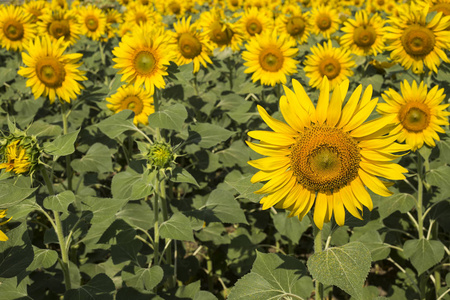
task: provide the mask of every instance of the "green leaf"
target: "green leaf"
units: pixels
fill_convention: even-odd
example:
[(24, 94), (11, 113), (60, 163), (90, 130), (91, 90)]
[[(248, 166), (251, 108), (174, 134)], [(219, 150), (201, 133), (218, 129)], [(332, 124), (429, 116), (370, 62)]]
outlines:
[(362, 299), (362, 290), (371, 265), (371, 253), (361, 242), (352, 242), (341, 247), (334, 247), (312, 255), (307, 262), (308, 268), (314, 278), (319, 281), (325, 284), (337, 286), (352, 296), (358, 299)]
[(450, 166), (444, 165), (440, 167), (439, 168), (430, 170), (426, 175), (426, 182), (431, 185), (436, 186), (438, 186), (441, 190), (441, 194), (446, 195), (450, 194), (450, 186), (448, 182), (449, 182), (450, 174)]
[(60, 126), (56, 125), (49, 124), (43, 121), (39, 120), (30, 125), (26, 131), (28, 135), (34, 135), (40, 138), (49, 137), (54, 137), (60, 135), (62, 130)]
[(59, 136), (54, 140), (52, 142), (48, 142), (44, 143), (44, 151), (49, 154), (56, 156), (65, 156), (73, 153), (75, 150), (74, 144), (80, 131), (81, 130), (77, 130), (77, 131), (60, 136)]
[(449, 138), (439, 141), (436, 142), (439, 148), (440, 152), (440, 159), (445, 163), (450, 164), (450, 138)]
[(212, 124), (206, 123), (198, 123), (191, 126), (190, 129), (190, 135), (187, 141), (193, 142), (204, 148), (209, 148), (214, 146), (226, 140), (234, 134), (234, 132), (227, 130), (220, 126)]
[(187, 170), (180, 167), (176, 167), (172, 172), (172, 177), (171, 175), (170, 180), (173, 182), (177, 182), (181, 183), (183, 182), (192, 184), (197, 186), (198, 188), (199, 186), (196, 180)]
[(51, 210), (55, 210), (59, 212), (67, 212), (67, 209), (69, 205), (75, 201), (75, 196), (72, 191), (65, 191), (61, 193), (56, 195), (52, 195), (44, 199), (44, 203), (43, 204), (45, 208)]
[(379, 209), (380, 215), (382, 219), (386, 218), (394, 212), (398, 210), (402, 213), (406, 213), (411, 210), (415, 203), (415, 199), (412, 195), (404, 193), (397, 193), (393, 195), (388, 197), (380, 197), (379, 205)]
[(56, 262), (58, 257), (58, 253), (54, 250), (46, 249), (41, 249), (34, 246), (33, 247), (34, 255), (34, 259), (32, 263), (28, 266), (27, 270), (29, 271), (33, 271), (39, 268), (49, 268), (53, 266)]
[(187, 241), (194, 241), (193, 232), (192, 228), (191, 228), (189, 219), (181, 213), (176, 213), (170, 217), (170, 219), (164, 222), (160, 226), (160, 234), (162, 238), (168, 238), (176, 240)]
[(307, 271), (305, 267), (298, 259), (291, 257), (272, 253), (266, 254), (258, 252), (251, 272), (240, 279), (232, 290), (228, 298), (230, 300), (249, 300), (272, 299), (297, 299), (300, 297), (292, 297), (292, 295), (299, 296), (305, 299), (309, 299), (314, 288), (312, 282), (311, 278), (307, 276)]
[(115, 289), (115, 286), (112, 280), (105, 274), (98, 274), (93, 278), (86, 284), (77, 289), (72, 289), (67, 291), (64, 295), (64, 300), (94, 300), (113, 299), (112, 293)]
[(163, 110), (150, 114), (148, 118), (150, 126), (155, 128), (160, 127), (158, 128), (170, 129), (178, 131), (181, 131), (185, 121), (188, 115), (185, 107), (181, 104), (174, 104)]
[(234, 170), (226, 176), (224, 182), (236, 190), (239, 194), (237, 198), (244, 198), (248, 199), (253, 202), (258, 203), (262, 197), (262, 195), (254, 194), (254, 190), (255, 191), (259, 189), (264, 185), (262, 183), (258, 183), (252, 184), (250, 180), (253, 174), (241, 174), (238, 170)]
[(0, 181), (0, 206), (3, 210), (10, 207), (16, 205), (31, 195), (38, 188), (26, 188), (15, 185), (12, 181), (8, 180), (3, 180), (5, 181)]
[(272, 214), (274, 225), (276, 229), (280, 234), (285, 236), (290, 239), (293, 244), (295, 245), (299, 243), (300, 238), (304, 232), (308, 229), (310, 223), (309, 219), (306, 218), (301, 221), (296, 217), (288, 217), (289, 212), (285, 211), (281, 211), (276, 214)]
[(28, 300), (28, 299), (32, 300), (34, 298), (31, 298), (28, 294), (28, 292), (27, 287), (30, 283), (25, 280), (23, 280), (19, 282), (18, 281), (17, 277), (13, 277), (15, 278), (3, 279), (1, 280), (0, 287), (0, 294), (2, 299), (7, 300)]
[(146, 170), (141, 173), (137, 172), (131, 168), (129, 168), (124, 172), (122, 172), (115, 175), (112, 180), (111, 187), (112, 194), (115, 198), (119, 198), (131, 200), (135, 200), (143, 198), (151, 194), (156, 183), (156, 172), (151, 172)]
[(115, 216), (123, 220), (132, 226), (136, 226), (145, 230), (152, 228), (154, 224), (154, 215), (148, 204), (142, 201), (142, 203), (127, 203), (124, 208), (119, 211)]
[(250, 149), (243, 141), (239, 140), (232, 142), (231, 146), (221, 151), (217, 152), (220, 160), (225, 167), (232, 167), (237, 164), (239, 166), (247, 166), (247, 162), (250, 158), (249, 150)]
[(356, 239), (351, 238), (351, 241), (357, 241), (362, 243), (371, 251), (372, 261), (376, 261), (385, 259), (389, 256), (390, 252), (390, 248), (386, 245), (384, 243), (380, 235), (377, 230), (370, 229)]
[(427, 270), (441, 261), (444, 256), (445, 251), (444, 246), (440, 241), (436, 240), (419, 239), (415, 239), (406, 241), (403, 248), (405, 257), (410, 259), (411, 262), (418, 272), (419, 275)]
[(114, 139), (124, 132), (129, 131), (136, 131), (137, 127), (133, 124), (134, 114), (133, 110), (124, 110), (102, 121), (96, 125), (102, 132), (110, 138)]
[(110, 152), (108, 147), (100, 143), (96, 143), (90, 147), (85, 156), (80, 159), (73, 160), (71, 164), (74, 170), (81, 173), (90, 172), (96, 172), (101, 173), (112, 172), (112, 161)]
[(162, 280), (164, 276), (163, 269), (159, 266), (155, 265), (150, 268), (146, 268), (134, 267), (132, 271), (128, 268), (124, 269), (122, 272), (122, 279), (126, 282), (127, 286), (133, 287), (139, 289), (145, 289), (150, 291), (159, 284)]
[(111, 248), (111, 256), (114, 263), (115, 264), (119, 264), (124, 262), (128, 262), (130, 261), (135, 263), (133, 264), (139, 265), (138, 256), (138, 254), (142, 247), (142, 243), (138, 240), (133, 240), (130, 242), (124, 243), (120, 243), (116, 245), (112, 245)]

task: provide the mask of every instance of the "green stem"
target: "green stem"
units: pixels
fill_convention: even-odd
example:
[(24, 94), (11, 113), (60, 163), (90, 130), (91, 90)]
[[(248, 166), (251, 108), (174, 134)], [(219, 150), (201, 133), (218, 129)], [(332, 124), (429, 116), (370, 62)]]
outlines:
[(104, 51), (104, 47), (102, 42), (99, 43), (99, 48), (101, 57), (101, 61), (103, 66), (106, 67), (106, 61)]
[[(166, 221), (169, 219), (168, 214), (168, 200), (166, 192), (166, 181), (167, 180), (163, 179), (160, 182), (160, 188), (159, 188), (161, 203), (161, 207), (163, 216), (163, 220)], [(165, 244), (169, 243), (166, 250), (165, 255), (167, 264), (172, 265), (173, 260), (172, 259), (172, 244), (171, 244), (169, 239), (165, 239)], [(175, 281), (174, 277), (170, 277), (169, 280), (169, 284), (170, 288), (175, 286)]]
[(154, 208), (153, 206), (154, 212), (154, 237), (153, 241), (154, 245), (154, 264), (157, 265), (159, 261), (159, 244), (160, 240), (159, 233), (159, 196), (160, 198), (159, 191), (159, 187), (156, 187), (154, 195)]
[(418, 186), (417, 191), (418, 189), (418, 194), (416, 208), (418, 216), (418, 233), (419, 239), (423, 239), (423, 180), (424, 176), (423, 171), (423, 159), (419, 153), (417, 151), (417, 172)]
[[(67, 155), (66, 158), (66, 166), (67, 180), (67, 184), (68, 190), (72, 191), (72, 181), (73, 175), (71, 165), (71, 155)], [(61, 104), (61, 111), (63, 123), (63, 133), (64, 135), (68, 134), (68, 114), (66, 110), (66, 105), (64, 101), (62, 101)]]
[[(313, 218), (310, 216), (312, 227), (313, 225), (314, 245), (314, 254), (322, 252), (323, 248), (322, 242), (323, 238), (323, 234), (322, 230), (317, 227), (314, 222)], [(316, 279), (315, 288), (315, 299), (318, 300), (322, 300), (323, 298), (323, 284)]]

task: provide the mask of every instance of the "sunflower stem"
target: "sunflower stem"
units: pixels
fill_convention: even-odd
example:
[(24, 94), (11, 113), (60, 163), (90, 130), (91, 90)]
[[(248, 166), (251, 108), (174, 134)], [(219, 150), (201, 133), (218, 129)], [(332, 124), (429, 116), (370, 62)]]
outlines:
[[(68, 190), (72, 191), (72, 179), (73, 175), (71, 165), (71, 156), (70, 154), (66, 156), (66, 164), (67, 182), (67, 186)], [(64, 101), (62, 101), (61, 104), (61, 110), (63, 125), (63, 133), (64, 135), (68, 134), (68, 114), (66, 109), (66, 105)]]
[(417, 151), (417, 172), (418, 186), (417, 191), (418, 189), (418, 194), (416, 208), (418, 216), (418, 233), (419, 239), (423, 239), (423, 178), (424, 174), (423, 173), (423, 159), (419, 153)]
[(159, 258), (159, 238), (160, 240), (159, 233), (159, 203), (160, 193), (159, 189), (160, 189), (159, 185), (156, 185), (154, 195), (154, 208), (153, 206), (154, 212), (154, 237), (153, 241), (154, 245), (154, 264), (158, 266)]
[[(169, 219), (168, 214), (168, 198), (166, 192), (166, 181), (167, 180), (163, 179), (160, 182), (160, 188), (159, 188), (161, 203), (161, 207), (163, 216), (163, 220), (166, 221)], [(172, 265), (172, 246), (170, 242), (170, 239), (165, 239), (165, 244), (167, 245), (167, 249), (165, 253), (166, 259), (166, 263), (170, 265)], [(168, 281), (169, 285), (170, 288), (174, 287), (176, 281), (175, 277), (169, 277)], [(175, 239), (174, 242), (176, 242)]]
[[(311, 220), (312, 226), (313, 226), (314, 244), (314, 253), (316, 254), (322, 252), (322, 244), (323, 234), (322, 230), (318, 228), (315, 224), (313, 220)], [(323, 298), (323, 284), (316, 279), (315, 284), (315, 299), (318, 300), (322, 300)]]

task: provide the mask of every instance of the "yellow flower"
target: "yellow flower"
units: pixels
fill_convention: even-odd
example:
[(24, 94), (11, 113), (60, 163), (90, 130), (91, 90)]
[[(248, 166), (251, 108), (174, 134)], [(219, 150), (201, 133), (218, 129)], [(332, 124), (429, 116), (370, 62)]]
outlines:
[(349, 84), (348, 80), (337, 86), (330, 99), (329, 81), (324, 78), (316, 108), (299, 81), (293, 80), (294, 91), (284, 87), (286, 95), (281, 97), (279, 105), (286, 124), (271, 117), (263, 107), (257, 106), (261, 117), (273, 131), (256, 130), (248, 133), (250, 137), (260, 140), (260, 143), (247, 143), (253, 150), (267, 157), (247, 162), (252, 166), (260, 170), (250, 179), (254, 182), (268, 181), (254, 193), (266, 195), (261, 200), (263, 210), (273, 206), (291, 211), (290, 216), (298, 216), (300, 221), (314, 204), (314, 222), (321, 230), (324, 222), (329, 222), (333, 216), (339, 226), (345, 225), (345, 209), (354, 216), (361, 219), (360, 213), (365, 205), (370, 211), (373, 207), (371, 198), (365, 187), (382, 196), (388, 196), (392, 194), (378, 177), (382, 177), (392, 180), (403, 180), (406, 169), (390, 161), (397, 157), (394, 152), (409, 150), (408, 146), (394, 143), (396, 136), (384, 135), (386, 126), (392, 122), (393, 118), (380, 118), (365, 122), (377, 104), (378, 99), (372, 99), (372, 88), (370, 84), (363, 93), (361, 85), (354, 91), (343, 108)]
[(50, 5), (47, 1), (43, 0), (35, 0), (33, 1), (29, 1), (22, 4), (23, 9), (27, 12), (31, 14), (32, 14), (31, 21), (31, 23), (35, 23), (37, 22), (39, 17), (43, 14), (44, 9), (45, 9)]
[(70, 46), (75, 44), (80, 37), (81, 31), (80, 24), (78, 23), (77, 16), (75, 11), (69, 11), (58, 9), (53, 11), (51, 10), (45, 10), (43, 14), (39, 18), (39, 20), (37, 24), (38, 28), (38, 33), (41, 35), (49, 35), (51, 39), (55, 42), (64, 36), (64, 41)]
[(24, 47), (28, 53), (22, 51), (22, 59), (26, 67), (21, 67), (17, 74), (28, 78), (26, 85), (32, 87), (32, 91), (36, 99), (42, 95), (49, 98), (51, 103), (55, 102), (56, 97), (70, 103), (70, 101), (76, 99), (77, 95), (81, 93), (82, 87), (78, 81), (82, 81), (87, 79), (84, 75), (85, 72), (77, 69), (81, 64), (77, 62), (82, 58), (82, 54), (75, 53), (69, 54), (63, 54), (68, 44), (64, 42), (64, 38), (62, 37), (54, 43), (47, 34), (41, 39), (37, 38)]
[(93, 39), (91, 40), (99, 41), (106, 32), (106, 28), (107, 22), (106, 15), (98, 8), (92, 5), (89, 5), (85, 7), (81, 7), (78, 11), (80, 17), (82, 34), (86, 35), (87, 37)]
[[(9, 240), (7, 236), (0, 230), (0, 241), (7, 241)], [(0, 218), (4, 218), (6, 217), (7, 209), (0, 209)], [(3, 225), (10, 221), (12, 218), (11, 216), (9, 219), (3, 222), (0, 222), (0, 225)]]
[(306, 55), (305, 67), (304, 69), (306, 76), (310, 78), (309, 85), (315, 88), (319, 88), (322, 84), (322, 81), (325, 76), (330, 80), (330, 84), (332, 91), (336, 85), (354, 74), (350, 68), (354, 67), (355, 63), (351, 56), (349, 51), (341, 48), (333, 48), (331, 41), (323, 42), (323, 46), (319, 44), (311, 48), (312, 55)]
[(160, 27), (161, 26), (162, 16), (153, 9), (148, 6), (141, 5), (139, 4), (129, 8), (124, 14), (124, 19), (126, 24), (130, 24), (133, 27), (137, 25), (152, 25), (156, 24)]
[(22, 174), (27, 172), (30, 170), (31, 164), (30, 157), (27, 155), (26, 150), (23, 146), (19, 145), (20, 140), (16, 140), (7, 144), (5, 148), (2, 152), (2, 163), (0, 163), (0, 169), (5, 169), (6, 172), (13, 172), (16, 174)]
[(307, 42), (311, 30), (311, 26), (309, 18), (309, 12), (303, 14), (301, 10), (298, 6), (290, 7), (288, 14), (281, 14), (276, 20), (276, 27), (279, 33), (283, 33), (287, 34), (299, 44), (303, 44)]
[(153, 99), (152, 94), (148, 92), (137, 86), (130, 85), (120, 87), (116, 93), (110, 97), (105, 100), (110, 103), (106, 105), (109, 109), (117, 113), (125, 109), (132, 110), (135, 114), (134, 120), (134, 124), (137, 125), (138, 123), (146, 125), (148, 124), (148, 116), (154, 112)]
[(444, 110), (450, 105), (442, 103), (445, 98), (444, 89), (440, 89), (436, 86), (427, 92), (427, 87), (422, 81), (419, 86), (414, 80), (411, 87), (406, 80), (401, 85), (401, 95), (394, 90), (390, 89), (382, 95), (386, 103), (379, 103), (376, 110), (381, 114), (388, 117), (394, 117), (398, 125), (390, 134), (397, 134), (399, 142), (405, 142), (415, 151), (423, 146), (424, 143), (431, 147), (435, 147), (435, 140), (439, 141), (440, 139), (437, 133), (445, 133), (441, 126), (449, 125), (448, 117), (450, 113)]
[(159, 12), (160, 13), (164, 15), (174, 15), (178, 17), (184, 16), (186, 11), (185, 6), (185, 2), (187, 1), (173, 0), (169, 0), (167, 1), (156, 1), (155, 4), (156, 8)]
[(311, 22), (313, 25), (312, 31), (317, 35), (322, 34), (325, 39), (329, 39), (331, 35), (339, 29), (339, 25), (340, 21), (339, 16), (337, 11), (329, 6), (319, 5), (319, 6), (311, 10)]
[(33, 15), (28, 13), (19, 6), (10, 5), (6, 6), (0, 6), (0, 46), (9, 50), (22, 50), (24, 44), (26, 44), (29, 40), (34, 38), (36, 34), (36, 30), (34, 24), (31, 23)]
[(295, 41), (291, 40), (285, 33), (277, 37), (276, 30), (271, 33), (269, 32), (263, 35), (259, 35), (251, 39), (246, 46), (247, 51), (242, 52), (242, 56), (245, 61), (244, 65), (248, 67), (244, 72), (247, 73), (252, 73), (252, 81), (255, 82), (260, 80), (261, 84), (274, 86), (278, 83), (287, 83), (286, 75), (290, 75), (296, 72), (298, 62), (294, 58), (298, 52)]
[(263, 9), (259, 10), (257, 7), (253, 7), (240, 14), (242, 16), (237, 23), (241, 28), (240, 30), (243, 34), (244, 39), (247, 40), (256, 35), (257, 34), (262, 34), (266, 31), (272, 31), (273, 27), (273, 21), (270, 15), (267, 10)]

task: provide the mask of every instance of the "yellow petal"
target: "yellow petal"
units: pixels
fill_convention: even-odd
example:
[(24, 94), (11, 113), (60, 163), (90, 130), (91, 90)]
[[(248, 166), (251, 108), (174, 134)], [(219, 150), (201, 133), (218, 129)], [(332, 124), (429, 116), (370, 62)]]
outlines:
[(328, 107), (327, 116), (327, 124), (331, 127), (335, 127), (335, 126), (338, 122), (341, 115), (342, 103), (341, 97), (341, 93), (339, 88), (338, 88), (334, 90), (330, 103)]
[(289, 126), (286, 124), (270, 116), (264, 108), (258, 105), (257, 107), (260, 115), (267, 125), (273, 130), (277, 132), (285, 133), (293, 135), (297, 134), (297, 132)]
[(265, 157), (260, 159), (249, 161), (247, 163), (252, 166), (256, 168), (261, 170), (268, 171), (279, 169), (280, 169), (286, 166), (290, 163), (290, 158), (285, 156), (273, 156), (271, 157)]
[(383, 183), (381, 180), (374, 176), (369, 174), (365, 171), (361, 169), (359, 169), (358, 174), (363, 183), (373, 192), (376, 194), (386, 197), (391, 196), (393, 193), (387, 189), (387, 188)]
[(329, 102), (329, 84), (328, 77), (324, 76), (321, 87), (320, 92), (319, 98), (317, 103), (316, 112), (316, 118), (319, 125), (323, 124), (326, 120)]
[(270, 131), (257, 130), (248, 132), (248, 135), (253, 138), (256, 139), (263, 141), (266, 143), (271, 144), (278, 146), (289, 146), (295, 143), (295, 141), (291, 134), (289, 135), (282, 133)]
[(283, 173), (267, 182), (262, 188), (254, 192), (255, 194), (259, 194), (272, 193), (280, 189), (288, 183), (294, 173), (291, 171), (286, 171), (288, 172)]
[(345, 209), (343, 203), (341, 199), (341, 195), (338, 191), (337, 193), (333, 193), (334, 207), (334, 216), (336, 223), (340, 226), (344, 226), (345, 222)]
[(362, 220), (362, 218), (355, 204), (356, 200), (349, 186), (345, 186), (337, 193), (340, 193), (340, 197), (345, 207), (350, 214), (357, 218)]
[(321, 230), (323, 228), (323, 224), (327, 213), (327, 203), (328, 205), (327, 197), (325, 193), (318, 192), (317, 195), (315, 203), (314, 212), (314, 222), (319, 229)]
[(353, 180), (350, 184), (354, 195), (357, 201), (358, 201), (363, 205), (367, 207), (370, 211), (373, 209), (373, 203), (369, 194), (365, 188), (361, 180), (360, 180), (358, 176), (357, 178)]
[(290, 154), (290, 149), (286, 147), (279, 147), (271, 146), (263, 144), (257, 144), (246, 141), (246, 144), (253, 150), (258, 153), (262, 155), (271, 156), (286, 156)]

